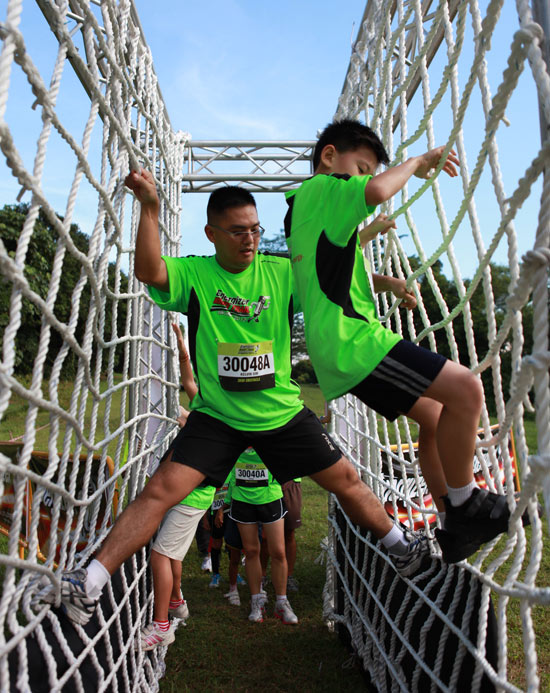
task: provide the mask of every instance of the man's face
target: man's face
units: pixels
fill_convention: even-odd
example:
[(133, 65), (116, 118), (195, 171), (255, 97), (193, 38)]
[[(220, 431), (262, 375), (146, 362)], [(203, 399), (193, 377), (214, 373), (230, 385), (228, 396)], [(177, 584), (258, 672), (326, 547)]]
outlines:
[(224, 270), (234, 273), (238, 273), (246, 269), (253, 261), (257, 250), (260, 237), (259, 233), (254, 234), (250, 232), (258, 231), (259, 225), (257, 211), (255, 205), (245, 205), (247, 206), (231, 207), (205, 226), (205, 233), (215, 247), (217, 261)]
[[(330, 157), (327, 164), (331, 173), (342, 174), (347, 174), (351, 176), (364, 175), (368, 174), (375, 175), (379, 163), (372, 149), (361, 145), (358, 149), (341, 153), (334, 149), (330, 153)], [(327, 162), (326, 156), (323, 162)]]

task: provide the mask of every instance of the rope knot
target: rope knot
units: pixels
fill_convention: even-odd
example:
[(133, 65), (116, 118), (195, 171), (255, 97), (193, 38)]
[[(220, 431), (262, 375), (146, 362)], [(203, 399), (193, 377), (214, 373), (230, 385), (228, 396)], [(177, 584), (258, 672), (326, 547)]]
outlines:
[(530, 250), (522, 256), (522, 263), (531, 269), (536, 270), (550, 265), (550, 248), (539, 248)]

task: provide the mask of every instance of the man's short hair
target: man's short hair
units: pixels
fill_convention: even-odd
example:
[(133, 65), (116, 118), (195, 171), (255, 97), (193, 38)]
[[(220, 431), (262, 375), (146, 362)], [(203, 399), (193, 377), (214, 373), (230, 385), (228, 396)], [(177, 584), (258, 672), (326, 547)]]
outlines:
[(217, 189), (212, 192), (209, 198), (207, 206), (207, 219), (210, 224), (214, 217), (218, 217), (224, 213), (227, 209), (235, 207), (240, 207), (252, 205), (256, 208), (256, 203), (254, 197), (249, 191), (237, 186), (226, 186)]
[(332, 144), (339, 153), (343, 153), (356, 150), (363, 146), (370, 148), (374, 153), (379, 163), (389, 164), (389, 158), (384, 146), (378, 136), (370, 127), (352, 119), (341, 119), (328, 124), (321, 134), (315, 147), (313, 157), (313, 169), (316, 170), (319, 165), (322, 151), (326, 145)]

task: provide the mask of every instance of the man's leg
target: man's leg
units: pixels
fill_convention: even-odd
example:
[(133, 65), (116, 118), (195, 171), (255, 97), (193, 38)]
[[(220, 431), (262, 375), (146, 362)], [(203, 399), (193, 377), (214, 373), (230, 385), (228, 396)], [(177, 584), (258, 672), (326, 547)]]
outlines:
[(204, 474), (190, 467), (172, 461), (170, 456), (160, 466), (143, 490), (118, 518), (96, 556), (97, 560), (102, 564), (111, 575), (115, 572), (125, 560), (147, 543), (160, 523), (166, 511), (193, 491), (205, 479)]
[(291, 576), (293, 575), (296, 558), (297, 550), (295, 530), (294, 529), (285, 531), (285, 549), (288, 571), (288, 575)]
[(389, 533), (394, 525), (380, 502), (369, 487), (360, 479), (355, 469), (346, 457), (341, 457), (336, 463), (321, 471), (311, 475), (311, 478), (323, 488), (335, 494), (341, 504), (344, 511), (353, 522), (363, 528), (371, 530), (379, 540)]

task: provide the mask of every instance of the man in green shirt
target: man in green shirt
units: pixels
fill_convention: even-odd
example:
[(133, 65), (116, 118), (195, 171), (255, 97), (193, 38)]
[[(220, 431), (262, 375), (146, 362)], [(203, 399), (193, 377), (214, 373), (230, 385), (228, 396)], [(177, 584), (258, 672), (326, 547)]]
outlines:
[[(478, 424), (483, 403), (483, 392), (480, 379), (463, 366), (405, 340), (380, 324), (365, 266), (358, 225), (374, 212), (375, 207), (398, 193), (412, 175), (427, 179), (438, 165), (451, 177), (457, 176), (458, 159), (452, 149), (446, 159), (442, 159), (444, 147), (436, 148), (377, 174), (378, 165), (390, 162), (382, 142), (370, 128), (353, 119), (330, 123), (320, 136), (314, 152), (314, 176), (286, 196), (289, 207), (285, 220), (285, 233), (290, 252), (297, 293), (304, 313), (307, 346), (321, 389), (328, 400), (349, 392), (391, 421), (403, 413), (419, 423), (419, 462), (433, 498), (444, 516), (443, 529), (435, 531), (446, 562), (453, 563), (468, 557), (484, 543), (507, 530), (510, 513), (505, 497), (477, 487), (472, 472)], [(404, 285), (397, 285), (396, 295), (413, 305), (414, 298)], [(383, 277), (374, 276), (374, 290), (386, 290)]]
[(134, 270), (137, 278), (147, 285), (153, 299), (163, 308), (187, 314), (191, 357), (198, 388), (186, 426), (178, 433), (162, 463), (142, 492), (122, 513), (89, 567), (65, 572), (61, 578), (61, 604), (70, 618), (82, 624), (90, 619), (102, 589), (112, 573), (151, 538), (166, 511), (201, 484), (221, 485), (241, 453), (251, 445), (279, 482), (308, 474), (327, 491), (335, 493), (342, 507), (354, 523), (373, 532), (386, 547), (401, 574), (408, 575), (418, 570), (429, 553), (426, 539), (408, 534), (392, 523), (378, 499), (360, 479), (354, 466), (346, 459), (315, 416), (299, 399), (299, 387), (291, 381), (290, 328), (297, 307), (289, 258), (256, 253), (261, 232), (254, 198), (247, 191), (234, 187), (220, 188), (209, 197), (205, 234), (215, 247), (214, 257), (169, 258), (161, 256), (158, 224), (159, 200), (152, 175), (145, 170), (132, 172), (125, 181), (142, 205), (136, 242)]

